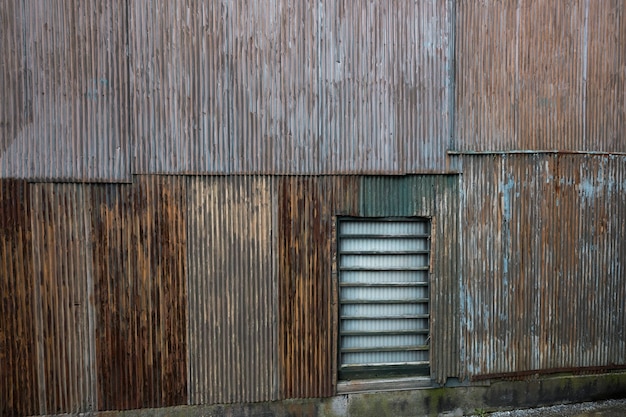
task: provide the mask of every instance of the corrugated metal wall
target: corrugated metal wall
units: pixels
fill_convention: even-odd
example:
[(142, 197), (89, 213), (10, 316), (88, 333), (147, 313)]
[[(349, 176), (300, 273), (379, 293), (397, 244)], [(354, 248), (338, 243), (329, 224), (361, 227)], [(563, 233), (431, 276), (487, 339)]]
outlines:
[(564, 2), (517, 0), (491, 2), (459, 1), (456, 7), (456, 108), (454, 149), (466, 151), (521, 150), (558, 150), (626, 152), (626, 142), (620, 139), (626, 131), (626, 53), (623, 46), (626, 42), (625, 2), (621, 0), (615, 1), (579, 0)]
[(626, 161), (625, 157), (530, 155), (509, 157), (463, 157), (463, 196), (463, 296), (464, 359), (469, 376), (523, 371), (607, 366), (626, 363), (626, 322), (624, 272), (620, 261), (626, 256), (624, 213), (626, 209)]
[(396, 216), (432, 216), (433, 222), (432, 316), (433, 376), (440, 382), (458, 373), (458, 286), (454, 245), (441, 245), (447, 238), (456, 243), (458, 207), (448, 202), (458, 193), (458, 176), (406, 176), (384, 180), (374, 177), (338, 176), (136, 176), (132, 184), (94, 184), (28, 183), (2, 179), (0, 201), (5, 213), (0, 258), (1, 312), (11, 319), (0, 324), (0, 354), (8, 365), (2, 368), (0, 414), (46, 414), (157, 407), (170, 405), (268, 401), (286, 398), (332, 396), (335, 392), (337, 357), (337, 295), (334, 261), (334, 223), (337, 215)]

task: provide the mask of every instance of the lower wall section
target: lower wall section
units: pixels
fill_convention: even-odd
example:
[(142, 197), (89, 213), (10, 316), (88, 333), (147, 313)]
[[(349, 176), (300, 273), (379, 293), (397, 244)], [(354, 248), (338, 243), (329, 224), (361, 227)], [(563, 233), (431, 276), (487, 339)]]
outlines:
[(584, 376), (558, 376), (546, 378), (536, 378), (523, 381), (500, 381), (490, 385), (449, 387), (429, 389), (351, 394), (319, 399), (286, 400), (276, 402), (204, 406), (187, 406), (119, 412), (104, 412), (91, 414), (95, 417), (125, 417), (162, 416), (192, 417), (209, 416), (217, 417), (224, 416), (232, 417), (239, 416), (289, 417), (295, 416), (338, 417), (356, 416), (360, 417), (411, 416), (451, 416), (474, 415), (480, 412), (489, 412), (528, 408), (558, 404), (626, 398), (626, 373), (613, 373), (609, 374)]

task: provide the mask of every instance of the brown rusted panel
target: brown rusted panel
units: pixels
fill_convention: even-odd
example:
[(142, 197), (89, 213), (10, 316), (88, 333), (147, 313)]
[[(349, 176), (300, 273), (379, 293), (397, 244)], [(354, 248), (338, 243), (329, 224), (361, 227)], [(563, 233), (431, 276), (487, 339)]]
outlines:
[(451, 62), (450, 51), (452, 12), (452, 2), (441, 0), (396, 3), (342, 0), (320, 2), (320, 129), (321, 151), (320, 172), (347, 173), (393, 173), (440, 171), (446, 170), (445, 152), (450, 135), (449, 96), (452, 90), (450, 80)]
[(0, 318), (0, 391), (0, 416), (31, 415), (39, 413), (39, 388), (37, 376), (38, 361), (35, 342), (36, 338), (35, 322), (33, 318), (33, 306), (36, 302), (32, 259), (30, 207), (29, 189), (25, 181), (0, 180)]
[(188, 286), (189, 307), (188, 344), (189, 404), (233, 403), (278, 400), (277, 289), (276, 253), (274, 249), (273, 214), (275, 191), (275, 179), (263, 176), (203, 177), (188, 177), (189, 197), (189, 212), (188, 216), (189, 242), (188, 261), (189, 265)]
[(139, 397), (136, 401), (143, 407), (155, 407), (187, 404), (186, 345), (186, 185), (185, 177), (154, 176), (146, 177), (141, 176), (134, 179), (131, 211), (133, 216), (131, 256), (132, 264), (132, 296), (133, 316), (132, 331), (136, 333), (136, 341), (133, 345), (135, 362), (132, 374)]
[(626, 41), (626, 1), (622, 0), (601, 1), (589, 1), (588, 20), (588, 59), (586, 84), (586, 135), (587, 141), (600, 151), (626, 151), (626, 100)]
[(623, 243), (626, 181), (624, 156), (546, 155), (519, 155), (511, 156), (464, 157), (463, 203), (462, 214), (466, 226), (462, 245), (464, 262), (462, 299), (465, 359), (469, 376), (539, 370), (626, 365), (626, 350), (623, 342), (626, 316), (622, 307), (626, 299), (623, 271), (619, 261), (626, 253), (626, 247)]
[(62, 1), (58, 2), (36, 1), (9, 2), (2, 7), (2, 54), (8, 58), (0, 71), (0, 97), (5, 104), (0, 111), (0, 176), (34, 179), (46, 179), (114, 181), (130, 180), (128, 133), (127, 125), (130, 115), (128, 108), (126, 9), (124, 0)]
[(33, 255), (36, 292), (33, 305), (33, 319), (37, 326), (38, 377), (40, 413), (47, 414), (66, 412), (84, 412), (94, 410), (96, 401), (94, 363), (94, 337), (93, 278), (91, 271), (91, 257), (88, 249), (90, 240), (89, 231), (85, 226), (88, 220), (85, 199), (89, 190), (82, 185), (70, 184), (36, 184), (30, 186), (30, 196), (32, 207)]
[(98, 376), (98, 410), (121, 410), (141, 407), (145, 404), (142, 383), (142, 373), (137, 372), (137, 368), (147, 357), (137, 348), (142, 345), (138, 337), (138, 325), (141, 312), (138, 308), (138, 301), (147, 296), (142, 292), (142, 288), (134, 279), (135, 259), (131, 257), (133, 244), (138, 240), (134, 232), (134, 223), (132, 186), (104, 185), (92, 187), (91, 212), (91, 221), (93, 244), (96, 320), (96, 360)]
[(283, 398), (322, 397), (333, 395), (335, 391), (332, 371), (336, 360), (336, 349), (332, 326), (333, 321), (332, 286), (332, 263), (331, 258), (332, 216), (339, 213), (356, 215), (358, 208), (358, 188), (355, 179), (331, 177), (286, 177), (280, 179), (278, 190), (278, 237), (279, 303), (280, 307), (279, 326), (279, 343), (281, 372), (283, 377), (281, 391)]

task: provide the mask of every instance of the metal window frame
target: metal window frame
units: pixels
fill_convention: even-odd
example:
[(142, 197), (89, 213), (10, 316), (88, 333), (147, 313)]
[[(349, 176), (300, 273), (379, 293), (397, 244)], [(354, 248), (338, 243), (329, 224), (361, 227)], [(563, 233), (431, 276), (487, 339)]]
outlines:
[[(367, 216), (340, 216), (334, 216), (333, 227), (333, 267), (334, 293), (333, 302), (336, 308), (336, 319), (333, 320), (336, 344), (336, 367), (334, 371), (336, 381), (367, 380), (381, 378), (408, 377), (426, 377), (430, 375), (430, 334), (432, 330), (431, 317), (431, 298), (432, 247), (433, 218), (425, 216), (389, 216), (385, 217)], [(410, 268), (375, 268), (366, 270), (398, 270), (402, 271), (415, 270), (426, 271), (428, 279), (426, 283), (412, 284), (408, 286), (426, 286), (428, 297), (408, 301), (417, 304), (427, 304), (427, 313), (419, 315), (421, 319), (427, 318), (428, 328), (408, 332), (394, 331), (379, 331), (367, 332), (373, 335), (418, 334), (426, 334), (427, 339), (426, 344), (407, 347), (413, 350), (428, 351), (428, 360), (419, 362), (378, 364), (369, 366), (343, 366), (342, 361), (342, 354), (351, 350), (363, 352), (370, 350), (376, 351), (381, 349), (342, 349), (342, 338), (346, 333), (341, 331), (341, 305), (353, 303), (353, 301), (343, 302), (341, 298), (341, 288), (350, 286), (363, 287), (393, 287), (396, 283), (363, 284), (341, 283), (342, 270), (348, 270), (341, 267), (341, 257), (346, 254), (339, 249), (343, 238), (357, 236), (367, 238), (367, 234), (362, 236), (357, 235), (341, 236), (341, 224), (348, 222), (388, 222), (392, 223), (405, 222), (427, 223), (428, 234), (409, 235), (409, 238), (427, 238), (428, 246), (427, 250), (420, 250), (418, 254), (426, 254), (428, 259), (425, 266), (414, 269)], [(363, 254), (367, 255), (369, 251), (353, 251), (349, 254)], [(403, 236), (384, 235), (389, 238), (398, 238)], [(391, 351), (386, 347), (380, 351)], [(382, 235), (372, 235), (373, 239)], [(407, 299), (398, 300), (407, 303)], [(386, 252), (382, 255), (389, 253), (394, 254), (393, 252)]]

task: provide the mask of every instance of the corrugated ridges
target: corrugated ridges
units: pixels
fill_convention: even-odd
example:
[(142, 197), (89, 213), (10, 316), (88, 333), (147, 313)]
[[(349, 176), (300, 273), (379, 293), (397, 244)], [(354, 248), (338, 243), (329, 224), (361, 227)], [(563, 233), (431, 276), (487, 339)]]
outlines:
[(121, 181), (130, 179), (127, 96), (128, 95), (126, 41), (126, 22), (124, 1), (107, 2), (91, 0), (78, 2), (10, 2), (2, 21), (7, 23), (7, 36), (2, 37), (8, 55), (2, 69), (3, 110), (0, 119), (2, 134), (0, 150), (0, 176), (34, 179), (93, 180)]
[(278, 304), (274, 215), (275, 181), (270, 177), (235, 177), (188, 177), (189, 201), (188, 303), (189, 307), (188, 346), (189, 404), (198, 404), (269, 401), (279, 399), (278, 386), (277, 314)]
[(455, 149), (464, 151), (557, 150), (624, 152), (626, 147), (618, 138), (624, 134), (624, 54), (620, 48), (626, 35), (626, 25), (622, 24), (624, 1), (600, 2), (580, 0), (567, 3), (545, 1), (510, 0), (502, 2), (461, 2), (457, 3), (456, 30), (456, 116)]
[(30, 198), (27, 184), (23, 181), (2, 179), (0, 185), (0, 250), (0, 416), (31, 415), (39, 413), (39, 387), (37, 377), (38, 363), (36, 345), (36, 321), (32, 318), (35, 307), (36, 292), (32, 258), (32, 236), (30, 216)]
[(604, 366), (626, 363), (626, 347), (623, 342), (626, 317), (623, 307), (626, 296), (623, 272), (619, 260), (625, 255), (623, 213), (626, 208), (625, 157), (532, 155), (509, 157), (464, 157), (463, 191), (464, 195), (463, 217), (465, 225), (463, 251), (464, 343), (469, 376), (494, 373)]

